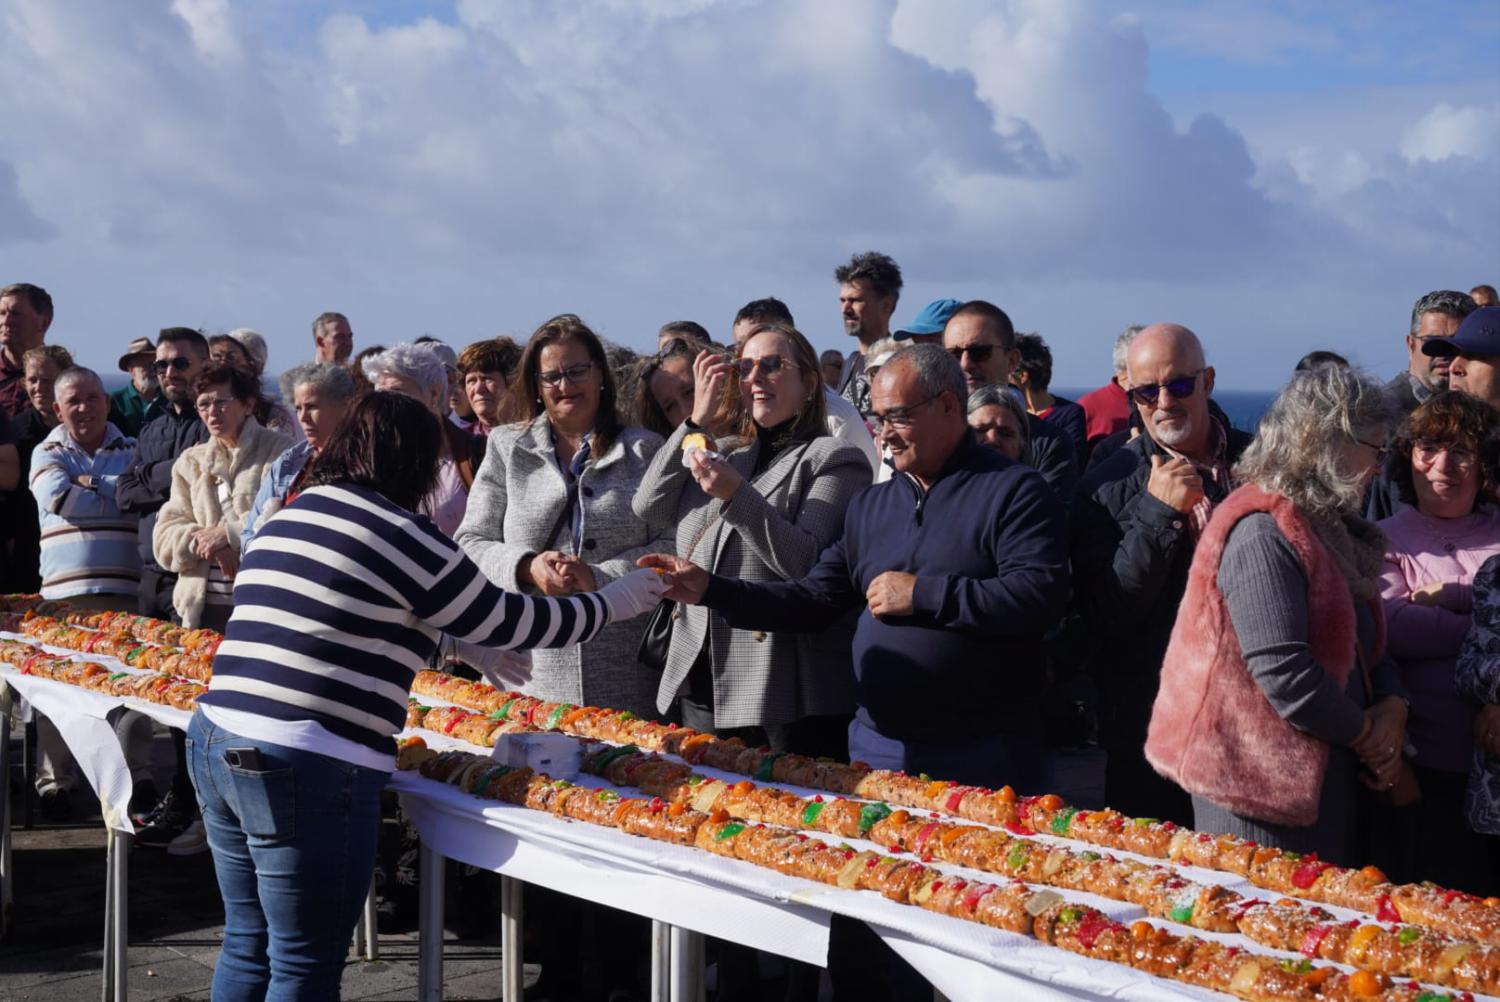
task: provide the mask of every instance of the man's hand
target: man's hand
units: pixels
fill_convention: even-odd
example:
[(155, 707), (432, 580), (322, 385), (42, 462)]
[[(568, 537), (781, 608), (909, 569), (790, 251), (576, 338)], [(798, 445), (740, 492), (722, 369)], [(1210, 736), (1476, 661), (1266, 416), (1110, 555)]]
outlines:
[(1150, 460), (1152, 469), (1146, 486), (1148, 493), (1176, 511), (1183, 513), (1191, 511), (1204, 495), (1202, 478), (1192, 463), (1180, 458), (1174, 457), (1164, 462), (1158, 454), (1152, 454)]
[(905, 572), (887, 571), (875, 577), (867, 588), (866, 599), (872, 615), (878, 618), (910, 615), (914, 612), (913, 599), (916, 577)]
[(1482, 708), (1476, 716), (1474, 728), (1475, 745), (1490, 756), (1500, 758), (1500, 705), (1490, 704)]
[(710, 575), (707, 571), (682, 558), (667, 554), (655, 553), (642, 556), (637, 562), (637, 567), (648, 568), (664, 574), (669, 588), (662, 597), (670, 600), (690, 604), (699, 604), (709, 584)]
[(710, 496), (725, 501), (729, 501), (743, 482), (743, 478), (726, 459), (707, 456), (702, 450), (692, 455), (690, 472), (702, 490)]

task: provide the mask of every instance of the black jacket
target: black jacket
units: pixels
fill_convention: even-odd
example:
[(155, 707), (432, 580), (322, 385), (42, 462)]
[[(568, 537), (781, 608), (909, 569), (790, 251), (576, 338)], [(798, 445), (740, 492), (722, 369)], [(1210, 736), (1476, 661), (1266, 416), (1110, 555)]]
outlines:
[[(1074, 605), (1094, 646), (1089, 665), (1102, 690), (1101, 735), (1105, 745), (1141, 746), (1159, 682), (1160, 667), (1183, 594), (1194, 550), (1188, 517), (1154, 498), (1146, 490), (1153, 455), (1167, 456), (1143, 433), (1090, 470), (1079, 484), (1069, 525)], [(1227, 458), (1234, 463), (1252, 439), (1245, 433), (1228, 427)], [(1205, 490), (1213, 501), (1222, 500), (1223, 492), (1205, 477)]]
[(1072, 497), (1078, 482), (1079, 470), (1073, 444), (1064, 431), (1057, 426), (1034, 415), (1028, 414), (1029, 445), (1023, 459), (1041, 474), (1058, 499), (1066, 505)]
[(116, 485), (116, 500), (121, 511), (141, 516), (138, 532), (138, 549), (145, 569), (162, 572), (153, 557), (152, 539), (158, 511), (170, 497), (172, 464), (186, 449), (209, 440), (208, 430), (190, 404), (179, 413), (170, 407), (144, 425), (137, 439), (135, 461), (119, 478)]

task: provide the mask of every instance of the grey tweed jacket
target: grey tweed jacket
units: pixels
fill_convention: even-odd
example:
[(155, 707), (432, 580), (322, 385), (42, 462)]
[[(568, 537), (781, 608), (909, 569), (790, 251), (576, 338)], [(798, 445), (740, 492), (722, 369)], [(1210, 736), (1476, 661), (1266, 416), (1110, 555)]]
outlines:
[[(648, 469), (634, 499), (635, 513), (663, 531), (675, 524), (676, 553), (718, 574), (750, 581), (772, 582), (800, 578), (814, 566), (824, 549), (842, 535), (844, 516), (851, 499), (872, 481), (870, 462), (858, 449), (825, 435), (788, 448), (752, 481), (750, 477), (761, 443), (755, 442), (729, 454), (728, 461), (747, 481), (727, 503), (707, 496), (681, 463), (681, 443), (688, 430), (684, 424), (669, 438)], [(706, 641), (711, 655), (716, 727), (735, 727), (786, 723), (806, 716), (850, 712), (854, 707), (851, 651), (852, 619), (846, 619), (817, 634), (770, 633), (732, 629), (718, 614), (700, 606), (678, 606), (666, 665), (656, 697), (656, 708), (664, 714), (676, 698)]]
[[(566, 525), (551, 544), (548, 538), (566, 502), (566, 481), (558, 466), (548, 420), (544, 414), (532, 422), (495, 428), (488, 437), (485, 457), (476, 474), (464, 518), (454, 538), (488, 578), (509, 591), (522, 591), (516, 573), (521, 560), (548, 548), (574, 553), (571, 528)], [(587, 462), (578, 481), (582, 520), (580, 556), (587, 562), (599, 587), (634, 569), (637, 557), (663, 549), (670, 543), (631, 510), (631, 499), (662, 439), (645, 428), (625, 428), (606, 453)], [(590, 642), (568, 649), (532, 651), (533, 677), (523, 690), (542, 699), (625, 709), (651, 717), (656, 677), (638, 665), (636, 655), (646, 621), (644, 617), (608, 626)]]

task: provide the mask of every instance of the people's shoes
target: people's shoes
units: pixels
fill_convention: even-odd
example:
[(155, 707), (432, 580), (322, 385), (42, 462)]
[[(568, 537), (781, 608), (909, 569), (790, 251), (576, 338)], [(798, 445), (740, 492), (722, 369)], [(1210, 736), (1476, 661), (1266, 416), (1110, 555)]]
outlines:
[(148, 778), (134, 784), (133, 790), (128, 805), (128, 812), (132, 820), (139, 824), (149, 823), (136, 819), (153, 811), (162, 799), (153, 780)]
[(39, 795), (39, 811), (44, 820), (51, 823), (64, 823), (72, 820), (73, 812), (69, 790), (57, 787), (52, 787)]
[(132, 795), (130, 810), (130, 816), (133, 823), (139, 827), (150, 827), (163, 812), (174, 808), (176, 800), (175, 790), (169, 789), (166, 794), (137, 812), (136, 805), (136, 796)]
[(410, 932), (416, 930), (419, 924), (415, 902), (395, 901), (388, 898), (382, 898), (377, 902), (376, 917), (377, 931), (381, 934), (396, 934)]
[(136, 833), (134, 843), (138, 848), (166, 848), (192, 825), (195, 819), (192, 814), (172, 806), (157, 813), (152, 819), (150, 823)]
[(184, 831), (167, 845), (166, 850), (169, 855), (178, 856), (192, 856), (208, 851), (209, 847), (206, 836), (206, 830), (202, 820), (199, 818), (192, 821)]

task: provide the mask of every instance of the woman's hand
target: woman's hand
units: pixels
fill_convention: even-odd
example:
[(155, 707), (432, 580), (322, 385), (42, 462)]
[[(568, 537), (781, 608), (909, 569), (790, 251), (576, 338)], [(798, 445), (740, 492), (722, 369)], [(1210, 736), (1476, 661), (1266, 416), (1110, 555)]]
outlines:
[(535, 554), (527, 565), (526, 579), (521, 583), (533, 585), (544, 596), (562, 596), (570, 594), (577, 589), (573, 586), (573, 579), (564, 574), (569, 564), (578, 559), (560, 551), (550, 550)]
[(700, 450), (691, 457), (691, 472), (695, 480), (703, 491), (710, 496), (725, 501), (730, 500), (743, 482), (741, 475), (725, 459), (710, 457)]
[(709, 583), (709, 573), (688, 560), (668, 554), (652, 553), (641, 557), (637, 562), (638, 567), (649, 568), (663, 575), (669, 587), (662, 597), (687, 604), (699, 604)]
[(222, 525), (196, 530), (191, 537), (191, 547), (194, 554), (201, 559), (205, 560), (212, 559), (219, 550), (230, 548), (227, 531)]
[(726, 387), (734, 376), (734, 367), (724, 356), (715, 352), (704, 350), (697, 355), (693, 364), (694, 380), (694, 401), (691, 419), (697, 425), (717, 437), (721, 429), (712, 426)]
[(1365, 711), (1369, 725), (1351, 747), (1364, 765), (1380, 780), (1394, 780), (1401, 757), (1407, 711), (1405, 701), (1390, 695)]
[(214, 552), (211, 557), (215, 562), (224, 577), (232, 579), (237, 572), (239, 561), (238, 555), (234, 549), (228, 545)]
[(567, 554), (560, 554), (560, 558), (555, 565), (572, 593), (597, 591), (596, 579), (590, 566), (579, 557)]
[(1444, 583), (1434, 581), (1422, 585), (1411, 592), (1410, 599), (1413, 605), (1438, 607), (1459, 613), (1465, 613), (1471, 610), (1464, 605), (1463, 597), (1465, 590), (1460, 584), (1453, 582)]

